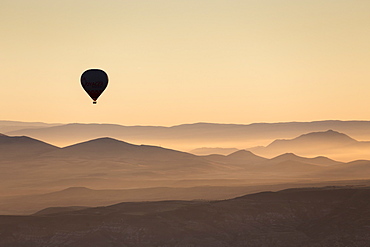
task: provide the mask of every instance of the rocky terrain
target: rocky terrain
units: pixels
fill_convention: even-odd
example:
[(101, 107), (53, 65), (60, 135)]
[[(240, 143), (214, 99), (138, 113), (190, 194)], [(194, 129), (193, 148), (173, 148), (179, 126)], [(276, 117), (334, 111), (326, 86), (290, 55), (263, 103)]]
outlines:
[(236, 247), (240, 246), (261, 247), (279, 246), (284, 247), (292, 246), (317, 247), (347, 246), (366, 247), (370, 240), (370, 189), (355, 187), (326, 187), (322, 188), (289, 189), (277, 192), (265, 192), (248, 195), (233, 199), (220, 201), (173, 201), (130, 203), (122, 203), (105, 207), (81, 209), (55, 210), (29, 216), (0, 216), (0, 246), (5, 247), (37, 246), (60, 247), (130, 246), (135, 247), (156, 246), (160, 247), (171, 246), (183, 247), (188, 246), (201, 246)]

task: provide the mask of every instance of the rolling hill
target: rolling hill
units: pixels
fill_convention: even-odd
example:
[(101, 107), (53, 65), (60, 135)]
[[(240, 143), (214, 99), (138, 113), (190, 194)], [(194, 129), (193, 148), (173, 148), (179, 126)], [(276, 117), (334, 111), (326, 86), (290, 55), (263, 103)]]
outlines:
[[(14, 195), (41, 194), (71, 187), (88, 187), (96, 190), (113, 189), (140, 189), (156, 187), (162, 187), (239, 186), (255, 185), (302, 181), (317, 181), (360, 179), (367, 179), (369, 166), (366, 161), (345, 163), (332, 160), (325, 157), (306, 158), (290, 153), (285, 154), (269, 159), (256, 155), (246, 150), (240, 150), (228, 155), (218, 155), (198, 156), (183, 152), (155, 146), (132, 144), (107, 137), (87, 141), (62, 148), (56, 147), (28, 137), (11, 137), (3, 135), (0, 138), (4, 153), (0, 161), (0, 166), (2, 170), (0, 174), (0, 196)], [(179, 199), (190, 199), (187, 197), (175, 197)], [(205, 198), (216, 198), (211, 195)], [(166, 197), (162, 199), (173, 199)]]

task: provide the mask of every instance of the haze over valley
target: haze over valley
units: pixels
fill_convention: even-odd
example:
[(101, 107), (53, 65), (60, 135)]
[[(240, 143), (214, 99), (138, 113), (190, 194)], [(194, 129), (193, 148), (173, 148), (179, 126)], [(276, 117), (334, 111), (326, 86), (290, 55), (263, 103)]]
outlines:
[(235, 124), (200, 123), (171, 126), (126, 126), (115, 124), (100, 124), (23, 122), (2, 120), (0, 127), (0, 246), (9, 247), (37, 246), (60, 247), (106, 246), (108, 242), (112, 247), (125, 246), (205, 246), (233, 247), (238, 246), (280, 246), (327, 247), (332, 246), (367, 247), (369, 242), (370, 212), (370, 121), (342, 121), (334, 120), (307, 122)]
[(144, 144), (163, 147), (201, 155), (212, 154), (229, 154), (241, 149), (247, 149), (257, 154), (271, 158), (278, 155), (291, 152), (300, 155), (312, 157), (319, 156), (324, 156), (342, 161), (351, 161), (357, 159), (370, 159), (370, 154), (366, 151), (370, 138), (370, 121), (325, 121), (303, 122), (269, 123), (257, 123), (245, 125), (231, 124), (200, 123), (179, 125), (170, 127), (158, 126), (126, 126), (114, 124), (55, 124), (0, 121), (0, 133), (12, 136), (28, 136), (61, 147), (69, 146), (74, 144), (99, 138), (108, 137), (138, 145)]
[[(0, 246), (20, 246), (41, 243), (47, 246), (92, 246), (112, 242), (114, 246), (163, 246), (167, 244), (181, 246), (244, 246), (246, 240), (253, 246), (313, 246), (317, 244), (330, 247), (335, 242), (345, 242), (352, 246), (364, 246), (369, 237), (364, 229), (368, 227), (367, 218), (359, 218), (348, 214), (348, 205), (354, 205), (357, 211), (367, 215), (369, 211), (368, 194), (370, 186), (370, 142), (366, 141), (370, 123), (365, 121), (325, 121), (317, 122), (237, 125), (200, 123), (169, 127), (147, 126), (126, 126), (106, 124), (55, 124), (0, 121), (0, 129), (4, 132), (0, 136), (0, 211), (2, 223), (0, 227)], [(162, 224), (163, 231), (155, 231), (152, 225), (153, 217), (162, 219), (155, 224)], [(353, 226), (330, 231), (324, 230), (336, 224), (348, 225), (350, 221)], [(146, 232), (131, 240), (130, 230), (139, 228)], [(199, 226), (189, 231), (189, 226), (183, 228), (179, 225), (190, 221)], [(228, 230), (224, 222), (239, 218), (231, 221), (234, 228)], [(341, 235), (339, 231), (351, 231), (353, 236)], [(169, 233), (178, 236), (172, 240), (166, 239)], [(338, 222), (336, 216), (342, 214), (347, 215)], [(108, 235), (101, 235), (103, 224)], [(222, 229), (219, 237), (214, 227)], [(61, 223), (60, 218), (68, 219), (68, 223)], [(303, 216), (302, 211), (309, 212), (307, 216)], [(63, 231), (64, 237), (56, 238)], [(24, 228), (16, 227), (22, 222)], [(286, 234), (282, 234), (281, 229), (286, 229)], [(346, 133), (351, 133), (357, 140)], [(176, 150), (176, 146), (184, 149)]]
[[(28, 127), (37, 123), (15, 123), (20, 129), (0, 135), (0, 163), (2, 168), (1, 179), (0, 196), (22, 196), (52, 193), (70, 188), (86, 188), (90, 190), (108, 191), (113, 190), (122, 193), (124, 201), (187, 199), (204, 199), (209, 200), (229, 198), (269, 188), (288, 188), (294, 184), (300, 187), (308, 184), (337, 183), (343, 185), (343, 181), (369, 179), (370, 163), (366, 158), (370, 158), (367, 151), (370, 146), (369, 142), (356, 140), (345, 134), (330, 129), (319, 132), (306, 133), (313, 128), (331, 128), (336, 126), (362, 126), (362, 130), (351, 131), (359, 136), (370, 126), (370, 122), (323, 121), (325, 122), (272, 124), (256, 124), (241, 126), (210, 124), (197, 124), (174, 128), (158, 127), (129, 127), (114, 125), (117, 129), (112, 132), (111, 125), (79, 124), (51, 126), (41, 123), (31, 129)], [(255, 132), (244, 143), (258, 142), (260, 137), (266, 134), (263, 129), (269, 133), (290, 136), (293, 129), (299, 136), (293, 139), (275, 140), (265, 147), (257, 147), (246, 149), (231, 149), (232, 153), (225, 155), (215, 153), (207, 155), (197, 155), (165, 147), (161, 144), (183, 136), (189, 137), (183, 141), (189, 146), (196, 146), (199, 139), (206, 139), (208, 135), (201, 136), (197, 133), (212, 125), (215, 129), (209, 130), (210, 139), (209, 144), (216, 143), (228, 133), (235, 133), (229, 138), (230, 142), (237, 138), (241, 142), (244, 130), (253, 127)], [(116, 135), (118, 139), (127, 134), (127, 129), (145, 128), (151, 140), (159, 145), (134, 144), (109, 137), (101, 137), (62, 147), (55, 146), (41, 139), (25, 136), (10, 136), (11, 133), (46, 133), (52, 136), (72, 137), (70, 143), (88, 136), (109, 136)], [(73, 202), (67, 203), (58, 200), (49, 205), (40, 205), (32, 210), (40, 210), (44, 207), (55, 206), (61, 203), (65, 206), (79, 206), (107, 204), (110, 200), (100, 199), (95, 204), (91, 202), (83, 205), (74, 205)], [(4, 213), (15, 207), (6, 203), (1, 209)], [(138, 137), (133, 131), (129, 138), (142, 138), (145, 131)], [(164, 135), (153, 135), (153, 129), (158, 130)], [(3, 128), (9, 128), (9, 122), (2, 121)], [(16, 213), (32, 212), (31, 206), (27, 212), (20, 209)], [(146, 191), (153, 191), (157, 191), (149, 196)], [(114, 197), (114, 202), (120, 202), (119, 198)], [(169, 130), (171, 133), (164, 137)], [(283, 132), (282, 127), (288, 130)], [(64, 130), (61, 135), (60, 129)]]

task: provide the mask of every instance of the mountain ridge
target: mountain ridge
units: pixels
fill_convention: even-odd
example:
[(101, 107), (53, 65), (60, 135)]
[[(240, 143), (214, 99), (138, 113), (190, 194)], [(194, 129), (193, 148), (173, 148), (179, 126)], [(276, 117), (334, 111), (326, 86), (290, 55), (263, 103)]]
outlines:
[(245, 149), (247, 139), (251, 146), (265, 145), (267, 141), (271, 141), (283, 138), (293, 138), (304, 133), (334, 129), (338, 131), (343, 132), (358, 139), (370, 139), (370, 121), (351, 121), (327, 120), (325, 121), (299, 122), (263, 123), (239, 124), (228, 124), (206, 123), (185, 124), (168, 127), (164, 126), (128, 126), (116, 124), (67, 124), (55, 126), (49, 128), (27, 129), (4, 132), (3, 133), (9, 135), (24, 135), (43, 140), (58, 146), (67, 146), (75, 143), (106, 136), (134, 143), (147, 143), (159, 146), (167, 146), (175, 149), (184, 150), (192, 150), (200, 146), (207, 147), (217, 146), (219, 147)]
[(297, 145), (301, 142), (335, 142), (340, 143), (337, 145), (345, 145), (349, 144), (358, 143), (358, 141), (354, 139), (343, 133), (338, 132), (330, 129), (330, 130), (325, 131), (321, 132), (312, 132), (304, 134), (292, 139), (278, 139), (269, 144), (266, 148), (285, 143), (293, 143), (293, 145)]
[(279, 139), (275, 140), (266, 146), (253, 147), (248, 149), (256, 154), (271, 158), (271, 157), (286, 153), (293, 153), (304, 156), (329, 156), (330, 158), (339, 159), (343, 161), (349, 161), (360, 152), (362, 152), (362, 157), (355, 157), (357, 158), (366, 159), (370, 158), (366, 151), (370, 146), (370, 141), (358, 141), (346, 134), (331, 130), (326, 130), (328, 131), (306, 133), (291, 139)]

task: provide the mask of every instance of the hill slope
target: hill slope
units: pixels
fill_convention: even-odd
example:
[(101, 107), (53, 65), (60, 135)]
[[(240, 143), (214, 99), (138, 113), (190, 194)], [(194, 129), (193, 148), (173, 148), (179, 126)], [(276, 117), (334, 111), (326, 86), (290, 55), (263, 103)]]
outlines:
[(0, 216), (0, 246), (42, 246), (57, 247), (126, 246), (208, 246), (231, 247), (243, 246), (260, 247), (268, 246), (289, 247), (335, 246), (339, 243), (349, 246), (367, 247), (370, 240), (368, 229), (370, 218), (370, 190), (357, 188), (312, 188), (308, 189), (292, 189), (283, 191), (258, 193), (224, 201), (198, 202), (190, 203), (175, 201), (152, 203), (121, 204), (93, 209), (89, 209), (38, 216), (26, 216), (20, 217)]
[(5, 134), (0, 134), (0, 159), (15, 159), (31, 157), (45, 153), (58, 150), (59, 148), (55, 146), (49, 144), (29, 137), (23, 136), (14, 136), (14, 137), (3, 135)]

